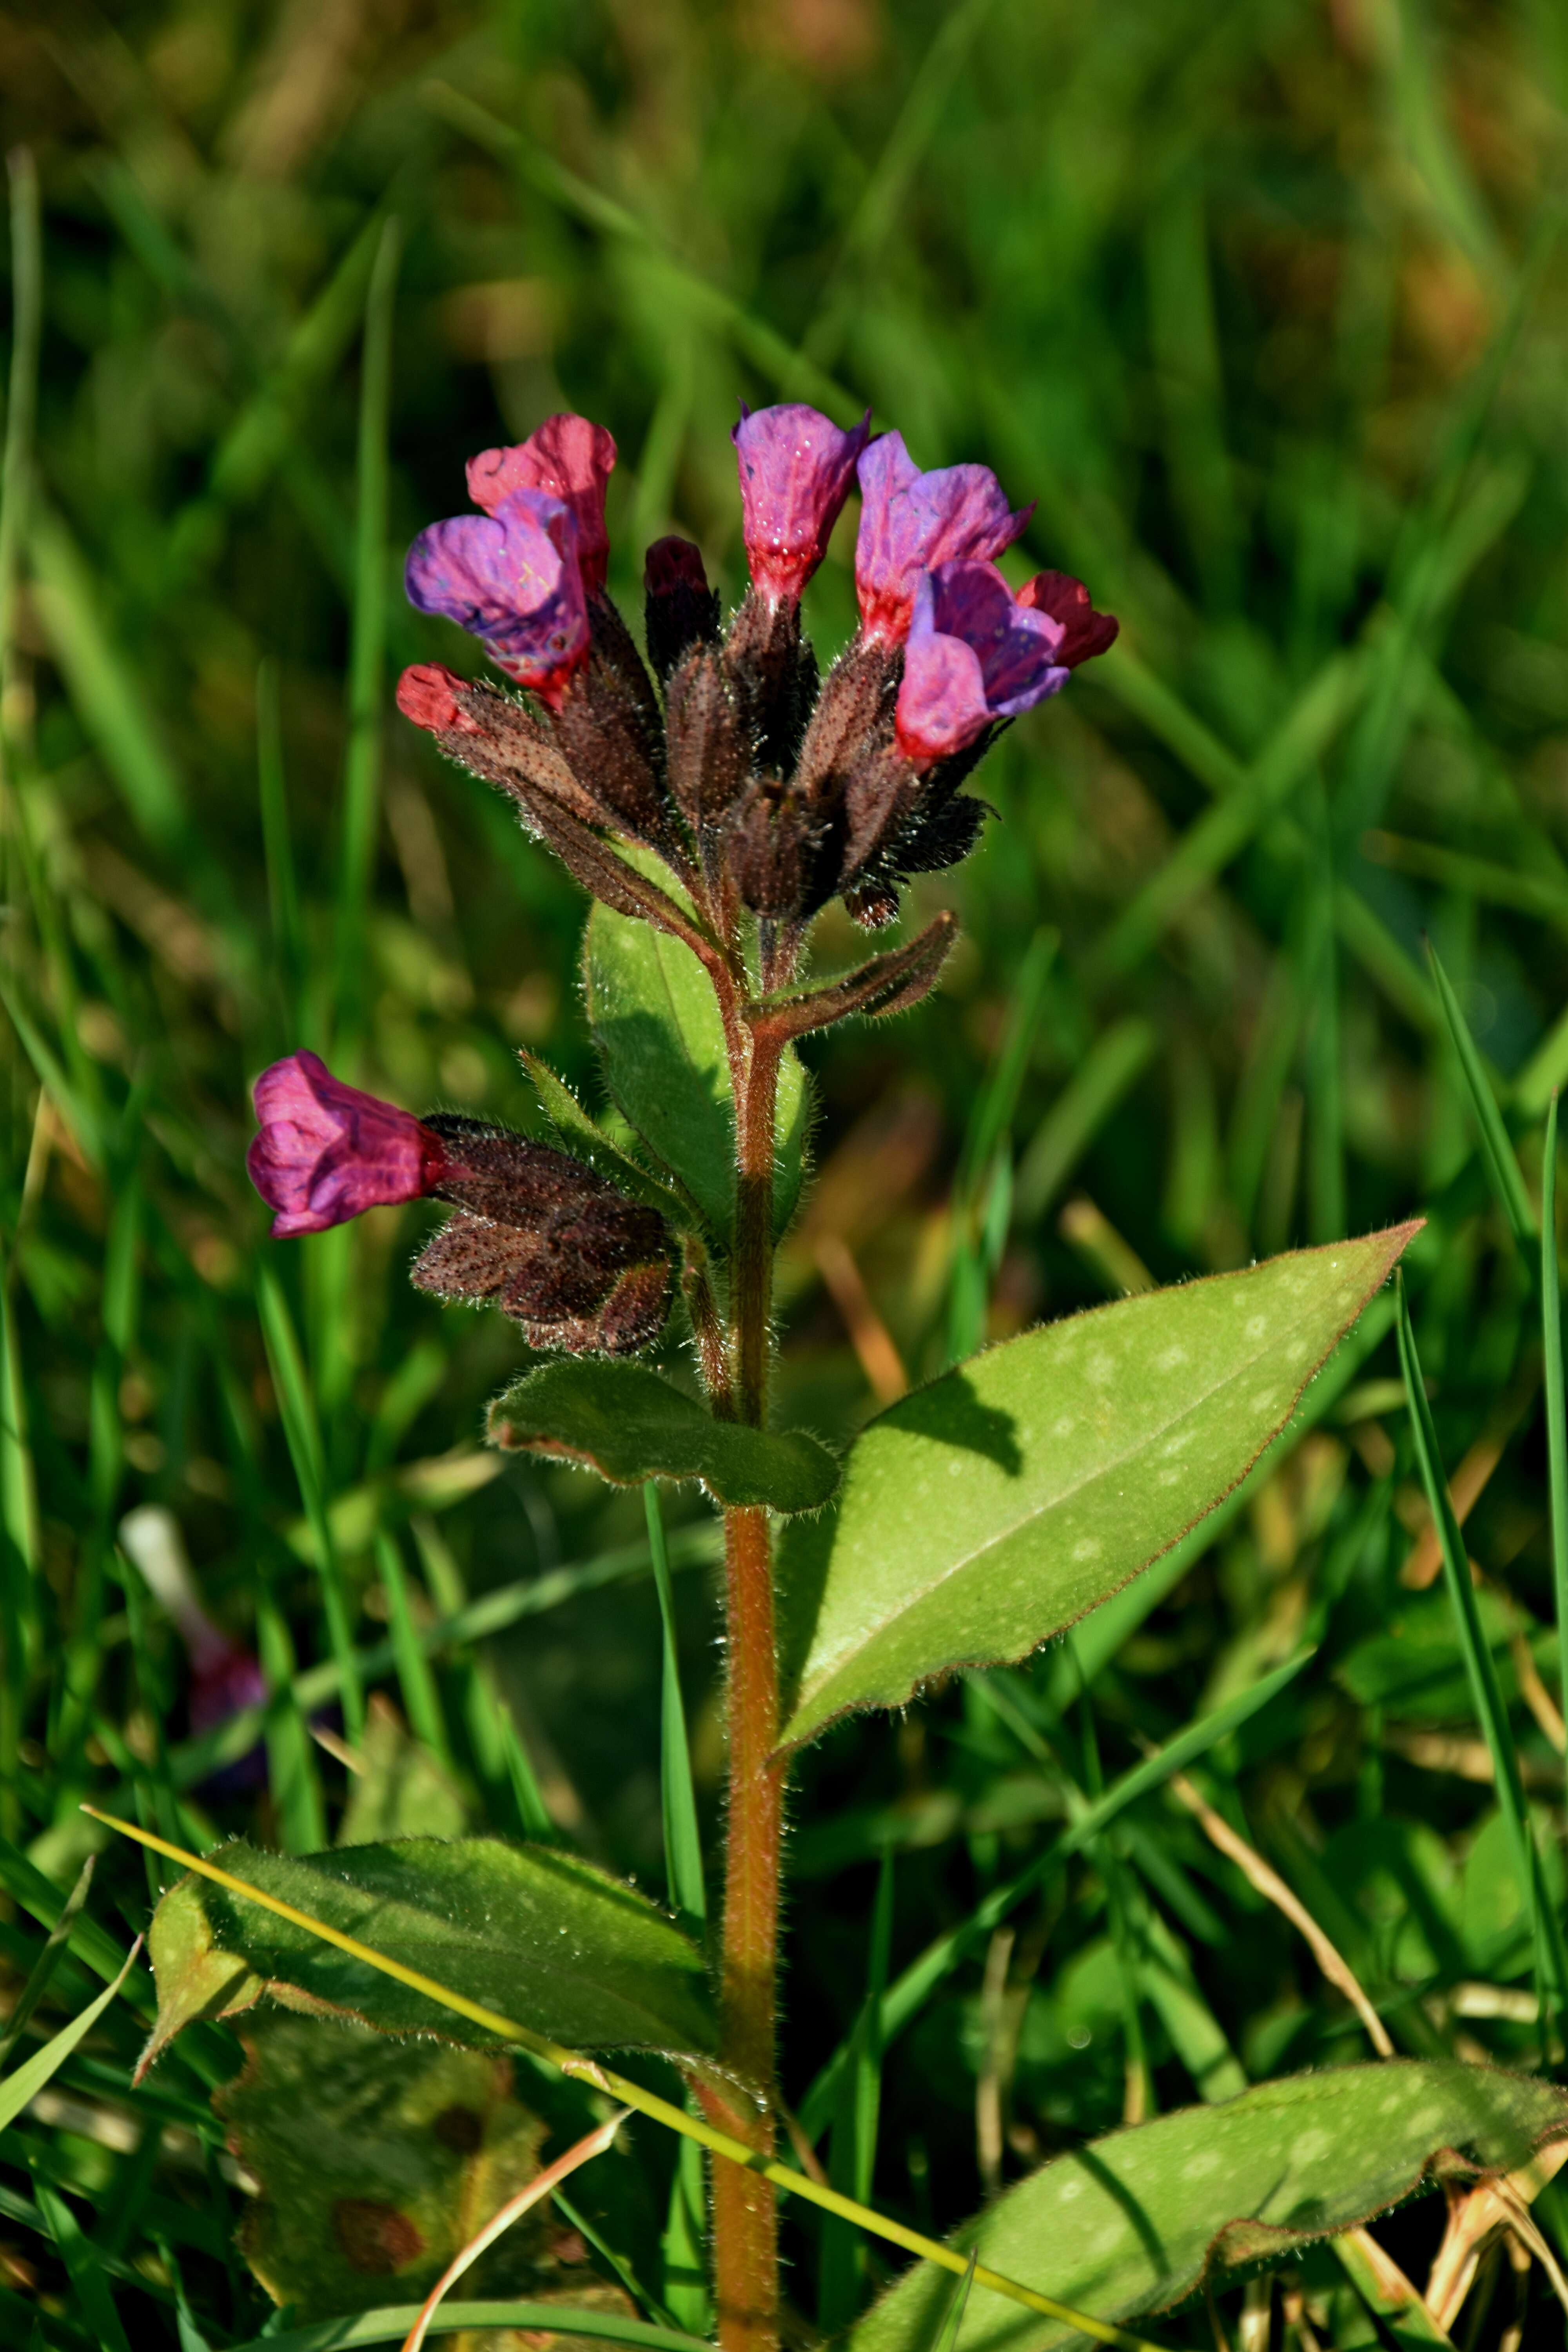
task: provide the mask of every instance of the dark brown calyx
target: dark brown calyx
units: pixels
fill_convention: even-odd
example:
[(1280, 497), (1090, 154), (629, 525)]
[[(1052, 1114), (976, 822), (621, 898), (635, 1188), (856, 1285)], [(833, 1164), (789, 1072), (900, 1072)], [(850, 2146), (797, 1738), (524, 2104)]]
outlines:
[(670, 676), (667, 694), (668, 771), (671, 791), (679, 807), (700, 839), (721, 823), (744, 789), (749, 772), (749, 741), (724, 665), (715, 648), (699, 646), (689, 650)]
[(708, 585), (701, 552), (693, 543), (675, 536), (654, 542), (647, 551), (645, 567), (645, 626), (649, 663), (662, 684), (694, 644), (716, 644), (721, 636), (721, 599)]
[(484, 682), (462, 685), (453, 680), (450, 723), (432, 730), (444, 754), (508, 793), (527, 817), (541, 801), (567, 811), (584, 823), (603, 824), (603, 810), (579, 781), (552, 735), (519, 698)]
[(804, 915), (818, 900), (816, 885), (820, 834), (798, 788), (772, 776), (753, 779), (731, 816), (724, 849), (729, 879), (742, 904), (766, 920), (787, 921)]
[(449, 1160), (435, 1193), (458, 1210), (415, 1262), (414, 1286), (446, 1298), (495, 1304), (523, 1327), (532, 1346), (576, 1352), (626, 1353), (652, 1343), (664, 1325), (669, 1300), (671, 1243), (665, 1222), (655, 1211), (626, 1198), (598, 1174), (572, 1158), (511, 1132), (450, 1114), (435, 1114), (426, 1122), (445, 1141)]
[(731, 622), (722, 656), (752, 745), (755, 767), (784, 774), (794, 769), (816, 697), (818, 674), (814, 650), (801, 636), (799, 604), (789, 601), (771, 603), (750, 588)]

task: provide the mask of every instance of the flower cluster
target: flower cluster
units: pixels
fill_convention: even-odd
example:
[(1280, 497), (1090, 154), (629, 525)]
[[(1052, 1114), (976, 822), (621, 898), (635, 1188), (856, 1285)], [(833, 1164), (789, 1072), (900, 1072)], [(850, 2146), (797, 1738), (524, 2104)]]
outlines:
[[(1118, 630), (1075, 579), (1044, 572), (1015, 593), (995, 563), (1031, 519), (1010, 508), (994, 474), (976, 464), (922, 473), (895, 431), (872, 438), (868, 416), (848, 429), (795, 404), (746, 414), (734, 430), (750, 586), (726, 626), (697, 546), (668, 537), (647, 551), (644, 657), (606, 590), (605, 491), (616, 454), (609, 432), (577, 415), (551, 416), (521, 445), (483, 452), (467, 468), (476, 511), (422, 531), (406, 559), (409, 599), (469, 630), (515, 691), (425, 664), (404, 672), (398, 706), (454, 760), (497, 786), (594, 896), (680, 935), (737, 997), (747, 990), (746, 920), (758, 920), (763, 991), (788, 989), (810, 919), (837, 896), (868, 929), (893, 919), (906, 878), (954, 865), (973, 845), (987, 811), (960, 789), (1002, 727), (1061, 688), (1074, 667), (1108, 648)], [(432, 1196), (456, 1209), (414, 1265), (415, 1283), (443, 1297), (499, 1303), (537, 1346), (622, 1354), (657, 1339), (668, 1307), (672, 1239), (663, 1219), (574, 1159), (497, 1127), (437, 1113), (421, 1119), (339, 1081), (313, 1054), (298, 1052), (261, 1075), (249, 1170), (281, 1236), (318, 1232), (379, 1204)], [(858, 1011), (896, 1010), (931, 986), (952, 936), (951, 919), (814, 998), (745, 1010), (791, 1034)], [(861, 498), (855, 572), (860, 626), (823, 680), (801, 626), (801, 599), (854, 488)], [(674, 898), (619, 853), (622, 840), (653, 850), (681, 887)]]
[[(726, 631), (698, 548), (678, 538), (658, 541), (646, 559), (646, 667), (605, 588), (605, 490), (616, 453), (608, 433), (578, 416), (552, 416), (520, 446), (486, 453), (468, 467), (469, 488), (485, 513), (436, 523), (414, 542), (405, 574), (412, 602), (476, 634), (500, 671), (532, 692), (532, 704), (430, 665), (409, 669), (399, 686), (399, 707), (453, 758), (511, 794), (523, 819), (595, 885), (563, 845), (580, 825), (637, 841), (664, 857), (716, 938), (731, 939), (744, 909), (797, 941), (813, 915), (837, 895), (869, 929), (892, 919), (905, 878), (956, 863), (973, 844), (986, 811), (958, 790), (1002, 726), (1060, 689), (1074, 667), (1107, 648), (1117, 632), (1075, 579), (1045, 572), (1015, 593), (995, 562), (1027, 526), (1032, 509), (1011, 510), (994, 473), (975, 464), (922, 473), (895, 431), (872, 438), (868, 417), (846, 431), (812, 408), (792, 403), (743, 415), (734, 432), (751, 586)], [(852, 488), (862, 501), (855, 567), (860, 628), (824, 680), (800, 629), (800, 601)]]

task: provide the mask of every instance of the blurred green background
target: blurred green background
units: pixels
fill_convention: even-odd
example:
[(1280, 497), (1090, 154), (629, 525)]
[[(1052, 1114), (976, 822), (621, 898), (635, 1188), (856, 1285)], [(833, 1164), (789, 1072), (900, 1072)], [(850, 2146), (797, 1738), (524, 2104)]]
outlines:
[[(513, 1594), (515, 1620), (481, 1654), (441, 1654), (450, 1767), (504, 1829), (528, 1819), (515, 1729), (554, 1819), (590, 1853), (660, 1885), (658, 1622), (638, 1498), (477, 1452), (479, 1413), (523, 1353), (511, 1327), (413, 1294), (404, 1271), (428, 1213), (380, 1212), (334, 1236), (274, 1246), (243, 1173), (249, 1080), (297, 1043), (416, 1109), (437, 1104), (530, 1124), (520, 1045), (596, 1087), (577, 982), (577, 893), (473, 782), (390, 712), (404, 661), (475, 651), (404, 605), (401, 553), (414, 531), (462, 506), (465, 457), (570, 406), (609, 424), (613, 588), (635, 613), (642, 547), (678, 529), (700, 541), (729, 597), (744, 583), (731, 444), (737, 398), (868, 405), (928, 467), (980, 458), (1037, 507), (1015, 575), (1079, 572), (1123, 634), (1116, 651), (1013, 730), (979, 780), (1000, 820), (915, 910), (955, 904), (966, 940), (935, 1000), (811, 1048), (820, 1187), (783, 1260), (781, 1411), (838, 1440), (904, 1380), (1003, 1335), (1124, 1290), (1427, 1211), (1412, 1265), (1423, 1359), (1450, 1469), (1465, 1462), (1472, 1549), (1553, 1684), (1539, 1354), (1423, 951), (1436, 942), (1536, 1183), (1544, 1108), (1568, 1071), (1568, 18), (1553, 0), (188, 0), (0, 12), (0, 113), (11, 162), (13, 334), (1, 569), (5, 1964), (19, 1983), (37, 1951), (23, 1851), (58, 1890), (97, 1835), (74, 1810), (84, 1793), (189, 1838), (321, 1843), (345, 1791), (295, 1706), (275, 1710), (269, 1791), (199, 1783), (184, 1714), (185, 1664), (167, 1616), (115, 1544), (132, 1506), (172, 1514), (209, 1610), (279, 1679), (332, 1653), (313, 1561), (417, 1721), (407, 1633), (476, 1597)], [(1108, 1769), (1289, 1653), (1306, 1633), (1322, 1648), (1226, 1769), (1257, 1835), (1405, 2021), (1400, 2031), (1529, 2063), (1531, 2028), (1507, 2014), (1457, 2027), (1447, 1989), (1527, 1970), (1461, 1680), (1420, 1699), (1345, 1665), (1424, 1602), (1399, 1580), (1422, 1523), (1390, 1347), (1094, 1681)], [(957, 2217), (986, 2185), (1150, 2099), (1195, 2095), (1160, 2015), (1129, 2021), (1108, 1944), (1107, 1874), (1089, 1866), (960, 1978), (889, 2064), (878, 2194), (917, 2220)], [(800, 1775), (789, 1983), (796, 2097), (853, 2016), (876, 1857), (891, 1842), (896, 1966), (1033, 1849), (1066, 1801), (1051, 1772), (963, 1685), (897, 1723), (833, 1735)], [(143, 2341), (174, 2341), (171, 2283), (184, 2277), (215, 2342), (257, 2318), (203, 2202), (233, 2189), (164, 2152), (122, 2087), (132, 2021), (69, 2095), (139, 2119), (128, 2157), (77, 2113), (0, 2134), (0, 2341), (69, 2302), (26, 2168), (53, 2166)], [(1131, 1858), (1254, 2075), (1355, 2053), (1298, 1945), (1174, 1809)], [(700, 1506), (668, 1507), (699, 1786), (714, 1828), (721, 1759), (710, 1544)], [(819, 651), (853, 624), (851, 509), (807, 602)], [(1561, 1742), (1512, 1684), (1521, 1749), (1555, 1828)], [(105, 1854), (97, 1914), (144, 1922), (141, 1858)], [(841, 914), (820, 939), (827, 963), (856, 947)]]

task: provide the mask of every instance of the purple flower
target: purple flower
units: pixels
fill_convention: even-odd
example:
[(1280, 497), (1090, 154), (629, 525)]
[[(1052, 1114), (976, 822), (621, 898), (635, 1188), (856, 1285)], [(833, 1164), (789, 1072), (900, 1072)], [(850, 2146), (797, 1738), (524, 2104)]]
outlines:
[(522, 444), (484, 451), (469, 462), (466, 471), (469, 496), (486, 512), (494, 516), (512, 492), (521, 487), (544, 491), (568, 507), (576, 528), (577, 554), (584, 588), (591, 595), (604, 591), (609, 545), (605, 513), (607, 480), (616, 460), (616, 445), (607, 429), (579, 415), (565, 413), (548, 416)]
[(910, 458), (900, 433), (889, 432), (870, 444), (859, 459), (858, 475), (863, 504), (856, 552), (856, 583), (864, 637), (896, 648), (908, 634), (921, 573), (960, 560), (991, 562), (1024, 530), (1035, 509), (1011, 511), (994, 474), (984, 466), (969, 464), (922, 473)]
[(498, 667), (557, 707), (573, 674), (586, 658), (589, 631), (574, 521), (567, 503), (545, 491), (523, 487), (503, 497), (493, 515), (457, 517), (428, 527), (412, 544), (405, 566), (405, 592), (417, 609), (444, 614), (482, 639)]
[(447, 1154), (439, 1136), (408, 1113), (335, 1078), (315, 1054), (301, 1050), (266, 1069), (255, 1083), (254, 1097), (260, 1128), (247, 1152), (247, 1171), (261, 1198), (276, 1212), (271, 1233), (280, 1238), (319, 1232), (346, 1221), (374, 1205), (399, 1203), (427, 1195), (447, 1167)]
[(1070, 673), (1060, 658), (1067, 631), (1051, 614), (1019, 605), (994, 564), (982, 562), (952, 562), (922, 575), (916, 591), (894, 720), (899, 746), (916, 767), (926, 767), (967, 747), (994, 720), (1016, 716), (1060, 689)]
[(768, 603), (795, 602), (826, 554), (828, 540), (849, 491), (869, 434), (869, 410), (858, 425), (845, 432), (810, 406), (789, 403), (751, 413), (742, 406), (742, 421), (731, 434), (737, 449), (743, 512), (743, 537), (752, 583)]

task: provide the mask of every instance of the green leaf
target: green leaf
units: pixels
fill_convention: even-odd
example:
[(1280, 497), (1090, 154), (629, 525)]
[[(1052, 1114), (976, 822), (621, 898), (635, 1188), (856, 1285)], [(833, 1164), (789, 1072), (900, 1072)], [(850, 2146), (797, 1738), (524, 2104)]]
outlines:
[(834, 1494), (839, 1476), (837, 1462), (820, 1443), (801, 1431), (779, 1434), (715, 1419), (705, 1407), (647, 1369), (628, 1363), (584, 1359), (547, 1362), (521, 1380), (489, 1408), (489, 1435), (497, 1446), (566, 1459), (594, 1470), (611, 1484), (633, 1485), (650, 1477), (700, 1481), (715, 1500), (725, 1506), (763, 1506), (785, 1514), (816, 1510)]
[[(735, 1167), (733, 1119), (722, 1026), (710, 984), (699, 961), (682, 942), (644, 922), (628, 919), (601, 904), (594, 908), (586, 935), (586, 981), (589, 1013), (615, 1102), (658, 1158), (677, 1175), (715, 1233), (727, 1237), (732, 1225)], [(800, 1192), (809, 1106), (805, 1071), (791, 1049), (780, 1060), (773, 1220), (777, 1232), (786, 1226)]]
[[(1357, 2225), (1436, 2179), (1504, 2173), (1525, 2162), (1545, 2137), (1568, 2128), (1568, 2095), (1552, 2084), (1445, 2061), (1392, 2061), (1314, 2073), (1261, 2084), (1224, 2105), (1184, 2110), (1104, 2137), (1042, 2167), (957, 2234), (957, 2245), (976, 2248), (982, 2263), (1106, 2321), (1166, 2309), (1230, 2268)], [(928, 2352), (935, 2345), (952, 2290), (948, 2275), (923, 2263), (910, 2270), (852, 2333), (849, 2352)], [(1075, 2340), (1070, 2327), (1030, 2316), (976, 2284), (959, 2335), (959, 2352), (1039, 2352)]]
[(1104, 1601), (1173, 1545), (1233, 1488), (1288, 1421), (1303, 1389), (1387, 1275), (1417, 1226), (1410, 1223), (1364, 1239), (1287, 1255), (1244, 1271), (1121, 1300), (992, 1349), (901, 1401), (869, 1423), (850, 1449), (836, 1508), (818, 1521), (787, 1529), (779, 1553), (785, 1691), (784, 1747), (806, 1741), (848, 1708), (903, 1705), (923, 1682), (959, 1664), (1015, 1661)]
[[(355, 2313), (384, 2304), (390, 2291), (422, 2298), (484, 2219), (537, 2174), (547, 2121), (514, 2095), (511, 2063), (500, 2053), (458, 2049), (439, 2042), (393, 2042), (362, 2026), (262, 2010), (246, 2021), (246, 2069), (214, 2101), (238, 2155), (260, 2185), (247, 2214), (240, 2248), (274, 2301), (292, 2305), (302, 2321)], [(470, 2283), (480, 2295), (524, 2294), (633, 2315), (626, 2298), (584, 2263), (562, 2264), (546, 2206), (529, 2213), (484, 2257)]]
[[(553, 2040), (582, 2049), (646, 2048), (689, 2058), (710, 2054), (717, 2038), (701, 1953), (643, 1896), (586, 1864), (551, 1849), (486, 1839), (411, 1840), (302, 1857), (278, 1856), (237, 1841), (220, 1850), (227, 1872), (483, 2005), (504, 2004), (505, 2013)], [(158, 2019), (142, 2069), (194, 2018), (240, 2014), (268, 1991), (289, 2006), (356, 2019), (393, 2034), (437, 2032), (493, 2047), (480, 2029), (457, 2026), (453, 2012), (273, 1914), (194, 1874), (180, 1881), (157, 1907), (149, 1937), (159, 1997)]]

